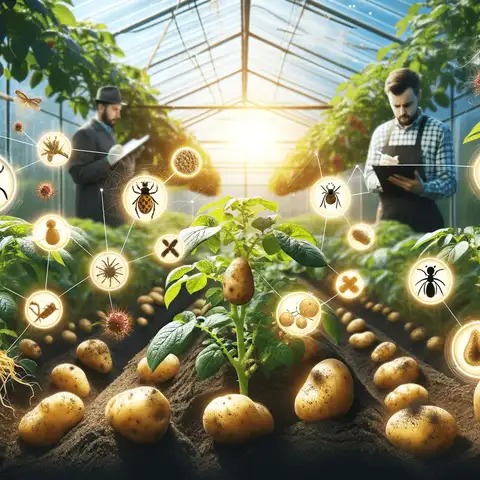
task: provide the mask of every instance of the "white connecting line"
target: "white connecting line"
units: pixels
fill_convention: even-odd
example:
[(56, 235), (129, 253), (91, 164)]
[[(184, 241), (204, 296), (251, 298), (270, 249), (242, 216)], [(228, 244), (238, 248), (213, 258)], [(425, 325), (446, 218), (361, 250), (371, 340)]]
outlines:
[(458, 319), (454, 314), (450, 308), (446, 303), (447, 302), (443, 301), (444, 304), (452, 315), (459, 325), (460, 326), (462, 326)]

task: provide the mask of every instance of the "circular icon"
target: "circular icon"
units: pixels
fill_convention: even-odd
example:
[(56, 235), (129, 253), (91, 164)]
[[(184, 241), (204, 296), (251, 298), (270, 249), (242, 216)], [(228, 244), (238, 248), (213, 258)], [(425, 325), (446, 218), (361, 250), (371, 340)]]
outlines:
[(473, 167), (471, 170), (473, 178), (474, 184), (474, 188), (475, 192), (479, 197), (480, 195), (480, 154), (478, 154), (475, 159), (473, 163)]
[(277, 323), (282, 330), (287, 333), (296, 336), (302, 336), (307, 335), (317, 328), (321, 320), (321, 305), (318, 299), (311, 294), (306, 292), (297, 292), (288, 294), (281, 298), (276, 311), (276, 319)]
[(9, 163), (0, 155), (0, 212), (3, 211), (9, 207), (15, 198), (17, 191), (17, 187), (16, 176), (14, 171)]
[(453, 373), (466, 381), (478, 383), (480, 379), (480, 319), (472, 319), (467, 321), (463, 326), (453, 329), (448, 336), (445, 345), (445, 355), (448, 364)]
[(127, 184), (123, 192), (123, 200), (124, 208), (130, 216), (138, 221), (146, 222), (157, 219), (165, 211), (167, 204), (167, 192), (161, 180), (156, 177), (148, 175), (140, 175), (131, 179)]
[(347, 235), (347, 239), (350, 246), (356, 250), (361, 251), (367, 250), (372, 247), (375, 241), (375, 232), (371, 226), (367, 224), (360, 223), (351, 227)]
[(90, 267), (90, 277), (96, 287), (102, 290), (109, 291), (117, 290), (123, 287), (126, 283), (128, 279), (129, 268), (128, 263), (123, 256), (115, 252), (110, 251), (108, 252), (103, 252), (95, 256)]
[(37, 329), (48, 329), (54, 327), (61, 319), (63, 312), (63, 305), (59, 297), (53, 293), (47, 290), (42, 290), (34, 293), (26, 300), (25, 307), (25, 315), (28, 322)]
[(61, 217), (57, 215), (51, 214), (42, 217), (36, 221), (33, 227), (33, 233), (32, 231), (33, 240), (41, 249), (48, 251), (55, 251), (61, 249), (70, 241), (71, 231), (69, 224)]
[(185, 178), (190, 178), (196, 176), (200, 171), (202, 167), (203, 162), (201, 157), (199, 153), (192, 148), (186, 147), (182, 147), (175, 152), (172, 157), (171, 162), (171, 166), (174, 172), (178, 175)]
[(338, 294), (342, 297), (346, 299), (352, 299), (358, 297), (362, 292), (365, 286), (364, 281), (360, 275), (356, 270), (348, 270), (338, 275), (335, 286)]
[(37, 145), (37, 150), (41, 161), (46, 165), (50, 167), (58, 167), (67, 163), (70, 157), (72, 150), (70, 142), (66, 136), (58, 132), (53, 132), (42, 136)]
[(409, 278), (409, 288), (411, 293), (419, 302), (430, 305), (434, 305), (443, 302), (451, 292), (453, 284), (453, 276), (447, 265), (441, 260), (437, 258), (423, 258), (416, 262), (410, 271)]
[(350, 191), (348, 185), (340, 177), (326, 176), (328, 177), (323, 177), (312, 186), (310, 190), (310, 200), (313, 208), (320, 216), (327, 218), (335, 218), (344, 215), (350, 206), (351, 198)]
[(185, 246), (183, 241), (178, 235), (172, 234), (167, 234), (160, 237), (156, 244), (155, 250), (158, 258), (162, 263), (170, 264), (174, 264), (182, 260), (185, 252)]

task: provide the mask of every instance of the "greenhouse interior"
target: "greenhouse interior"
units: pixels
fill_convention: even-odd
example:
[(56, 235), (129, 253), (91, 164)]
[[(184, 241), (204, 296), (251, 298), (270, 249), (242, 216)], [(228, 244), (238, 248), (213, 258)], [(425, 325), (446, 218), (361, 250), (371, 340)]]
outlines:
[(130, 479), (143, 474), (189, 479), (288, 478), (299, 474), (344, 477), (386, 473), (391, 478), (444, 479), (476, 474), (480, 465), (480, 239), (480, 37), (479, 0), (119, 0), (0, 0), (0, 479)]

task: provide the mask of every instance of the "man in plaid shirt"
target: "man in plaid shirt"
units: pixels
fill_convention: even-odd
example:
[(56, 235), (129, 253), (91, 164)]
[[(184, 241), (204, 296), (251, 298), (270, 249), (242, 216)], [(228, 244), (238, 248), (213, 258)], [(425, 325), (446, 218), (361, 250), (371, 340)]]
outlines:
[[(452, 196), (456, 190), (456, 174), (451, 131), (445, 124), (424, 114), (419, 106), (421, 95), (419, 76), (411, 70), (403, 68), (391, 72), (386, 81), (385, 88), (395, 118), (381, 125), (375, 130), (371, 139), (364, 175), (367, 186), (370, 191), (380, 193), (380, 202), (376, 220), (387, 219), (396, 220), (409, 225), (418, 232), (432, 231), (443, 227), (443, 219), (435, 203), (436, 198)], [(419, 170), (415, 169), (413, 179), (395, 173), (387, 179), (393, 185), (382, 187), (372, 166), (399, 165), (419, 165)], [(424, 177), (419, 173), (423, 169)]]

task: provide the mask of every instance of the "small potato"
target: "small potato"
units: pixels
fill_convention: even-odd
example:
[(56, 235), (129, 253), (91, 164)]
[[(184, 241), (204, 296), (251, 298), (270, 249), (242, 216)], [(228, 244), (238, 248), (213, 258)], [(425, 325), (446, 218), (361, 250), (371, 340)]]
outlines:
[(87, 377), (82, 369), (72, 364), (65, 363), (57, 366), (53, 369), (50, 375), (51, 381), (61, 390), (70, 392), (82, 398), (87, 397), (90, 392), (90, 386)]
[(383, 304), (377, 304), (373, 306), (372, 311), (375, 312), (381, 312), (383, 310), (384, 306)]
[(33, 410), (24, 415), (19, 424), (18, 429), (20, 438), (27, 443), (36, 446), (49, 446), (54, 444), (74, 426), (80, 422), (84, 414), (84, 405), (81, 399), (77, 396), (69, 392), (59, 392), (42, 400)]
[(337, 316), (337, 317), (341, 318), (346, 311), (345, 308), (341, 307), (340, 307), (338, 308), (337, 308), (335, 312)]
[(97, 316), (102, 319), (106, 319), (107, 317), (106, 313), (100, 310), (99, 309), (96, 313)]
[(307, 322), (306, 318), (300, 315), (296, 317), (295, 323), (298, 328), (302, 329), (306, 327), (307, 326)]
[(375, 373), (374, 380), (375, 385), (380, 388), (392, 389), (402, 384), (409, 383), (415, 383), (418, 377), (420, 370), (417, 362), (412, 357), (400, 357), (384, 364), (379, 367)]
[(434, 336), (430, 338), (429, 338), (427, 342), (427, 348), (430, 350), (435, 351), (439, 351), (443, 350), (445, 340), (443, 337), (439, 336)]
[(140, 379), (146, 382), (157, 383), (164, 382), (174, 377), (178, 372), (180, 368), (180, 361), (177, 356), (173, 354), (169, 354), (157, 367), (153, 373), (148, 365), (146, 357), (143, 357), (138, 364), (137, 371)]
[(22, 339), (19, 343), (19, 349), (23, 356), (34, 360), (40, 358), (42, 352), (40, 347), (37, 342), (30, 339)]
[(390, 360), (396, 352), (397, 348), (395, 344), (391, 342), (383, 342), (375, 348), (371, 355), (371, 359), (375, 362), (382, 363)]
[(370, 347), (376, 340), (375, 333), (368, 331), (361, 333), (356, 333), (350, 336), (349, 342), (354, 348), (361, 349)]
[(457, 433), (457, 429), (454, 417), (446, 411), (436, 406), (422, 406), (414, 409), (403, 409), (394, 414), (389, 420), (386, 427), (386, 436), (392, 444), (402, 450), (414, 455), (423, 456), (432, 456), (440, 453), (448, 449), (454, 443)]
[(202, 316), (206, 314), (213, 306), (211, 303), (209, 303), (203, 306), (201, 310), (201, 314)]
[(270, 433), (273, 429), (273, 419), (268, 409), (264, 406), (252, 401), (249, 397), (239, 394), (231, 394), (218, 397), (209, 403), (205, 409), (203, 416), (203, 425), (206, 432), (212, 439), (220, 443), (235, 444), (244, 442), (253, 437)]
[(143, 303), (140, 308), (142, 312), (146, 315), (153, 315), (154, 311), (154, 307), (150, 304)]
[(154, 300), (153, 298), (148, 295), (142, 295), (137, 298), (137, 303), (141, 305), (144, 304), (153, 304)]
[(374, 302), (370, 301), (369, 301), (363, 306), (367, 309), (372, 309), (374, 305)]
[(109, 348), (104, 342), (98, 339), (91, 339), (83, 342), (77, 347), (76, 354), (79, 360), (85, 365), (101, 373), (107, 373), (111, 371), (112, 367), (112, 360)]
[(165, 293), (165, 289), (162, 287), (156, 286), (151, 289), (153, 290), (151, 291), (156, 292), (163, 295)]
[(414, 328), (414, 324), (411, 322), (406, 322), (404, 326), (404, 330), (408, 332), (409, 331), (410, 331)]
[(353, 402), (353, 379), (347, 366), (340, 361), (335, 359), (328, 359), (322, 361), (313, 367), (304, 385), (302, 386), (295, 399), (294, 406), (296, 415), (301, 419), (305, 421), (311, 421), (324, 420), (343, 415), (349, 410)]
[(367, 296), (362, 296), (359, 300), (360, 303), (363, 304), (367, 303), (369, 300)]
[(421, 327), (417, 327), (419, 328), (415, 328), (410, 334), (410, 339), (415, 342), (419, 342), (425, 339), (426, 337), (426, 332), (425, 328)]
[(204, 299), (198, 299), (193, 303), (193, 307), (196, 308), (200, 309), (204, 307), (206, 303), (206, 300)]
[(54, 338), (50, 335), (46, 335), (44, 338), (44, 342), (47, 344), (52, 344), (54, 340)]
[(153, 299), (154, 303), (160, 306), (165, 306), (164, 295), (154, 291), (149, 292), (149, 296)]
[(142, 317), (138, 317), (137, 319), (137, 323), (140, 327), (144, 327), (148, 326), (148, 320), (146, 318)]
[(353, 314), (350, 312), (345, 312), (341, 318), (341, 322), (343, 325), (347, 325), (355, 318)]
[(363, 331), (365, 328), (365, 322), (362, 318), (358, 318), (349, 323), (346, 329), (348, 333), (357, 333)]
[(392, 312), (388, 314), (387, 319), (389, 321), (393, 323), (398, 322), (400, 319), (401, 318), (400, 313), (396, 312)]
[(197, 317), (201, 315), (201, 309), (197, 308), (193, 308), (195, 309), (192, 309), (192, 313), (194, 313)]
[(156, 441), (163, 437), (169, 426), (171, 415), (171, 410), (170, 405), (167, 399), (158, 389), (151, 387), (137, 387), (118, 394), (111, 398), (106, 405), (105, 414), (107, 421), (114, 430), (125, 437), (137, 443), (151, 443)]
[(392, 311), (390, 307), (384, 307), (382, 311), (382, 314), (388, 316)]
[(385, 397), (384, 402), (388, 410), (393, 413), (408, 407), (412, 405), (416, 407), (421, 404), (427, 404), (429, 399), (428, 392), (424, 387), (413, 383), (407, 383), (399, 386)]
[(83, 318), (81, 319), (80, 319), (78, 323), (80, 330), (81, 330), (86, 333), (91, 333), (92, 329), (92, 324), (89, 319)]
[(477, 422), (480, 422), (480, 382), (479, 382), (476, 387), (474, 393), (473, 404), (474, 402), (474, 412)]
[(74, 322), (69, 322), (67, 326), (69, 330), (73, 330), (72, 331), (76, 330), (76, 326)]
[(69, 343), (73, 344), (77, 342), (77, 335), (73, 332), (69, 330), (64, 330), (61, 335), (63, 340)]

